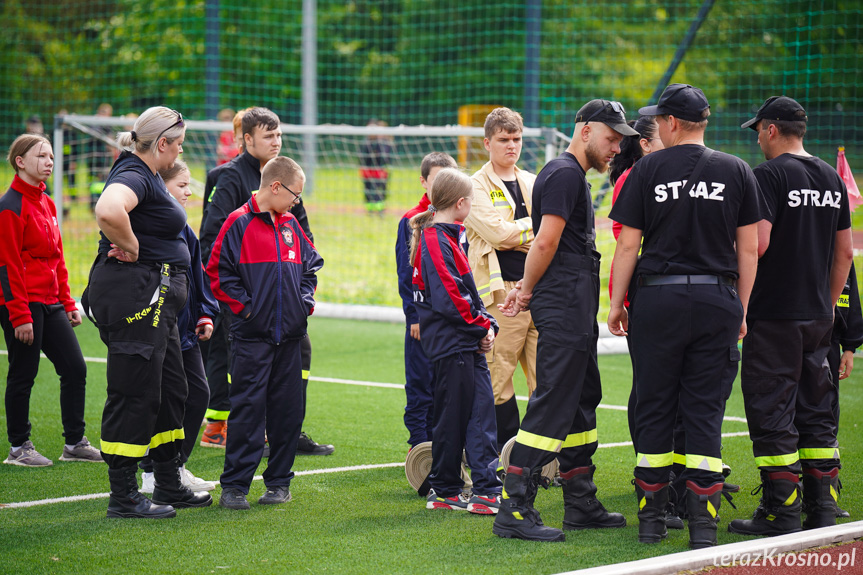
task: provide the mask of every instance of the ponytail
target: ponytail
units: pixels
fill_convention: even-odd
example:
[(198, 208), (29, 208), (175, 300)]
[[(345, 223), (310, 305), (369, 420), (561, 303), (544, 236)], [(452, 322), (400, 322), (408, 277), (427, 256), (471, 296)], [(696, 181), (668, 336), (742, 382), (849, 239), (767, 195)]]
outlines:
[(430, 210), (426, 210), (414, 216), (410, 220), (410, 225), (413, 231), (411, 236), (409, 260), (412, 266), (415, 261), (416, 254), (419, 249), (421, 235), (423, 230), (431, 226), (433, 221), (434, 212)]
[(434, 213), (439, 210), (447, 210), (456, 204), (459, 199), (466, 197), (470, 198), (473, 194), (473, 187), (469, 177), (455, 168), (446, 167), (439, 170), (434, 179), (428, 194), (431, 202), (427, 210), (411, 218), (410, 224), (413, 229), (410, 252), (410, 263), (414, 263), (416, 254), (419, 248), (421, 234), (424, 229), (432, 225)]

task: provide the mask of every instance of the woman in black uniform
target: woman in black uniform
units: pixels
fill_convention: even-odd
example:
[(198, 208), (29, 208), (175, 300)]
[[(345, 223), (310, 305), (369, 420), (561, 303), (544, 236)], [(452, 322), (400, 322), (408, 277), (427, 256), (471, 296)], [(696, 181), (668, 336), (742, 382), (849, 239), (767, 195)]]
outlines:
[[(111, 170), (94, 212), (101, 232), (97, 259), (92, 267), (84, 304), (99, 329), (101, 338), (108, 348), (107, 397), (102, 420), (101, 451), (109, 467), (111, 491), (107, 517), (174, 517), (175, 508), (209, 506), (213, 501), (208, 493), (197, 494), (182, 484), (178, 454), (183, 438), (184, 403), (187, 393), (176, 317), (188, 297), (186, 271), (190, 263), (189, 250), (181, 236), (187, 218), (181, 205), (169, 194), (158, 170), (171, 167), (181, 152), (186, 127), (180, 113), (165, 107), (154, 107), (145, 111), (136, 121), (132, 131), (118, 134), (118, 144), (123, 150)], [(155, 485), (152, 501), (138, 492), (136, 472), (138, 461), (148, 453), (153, 462)]]

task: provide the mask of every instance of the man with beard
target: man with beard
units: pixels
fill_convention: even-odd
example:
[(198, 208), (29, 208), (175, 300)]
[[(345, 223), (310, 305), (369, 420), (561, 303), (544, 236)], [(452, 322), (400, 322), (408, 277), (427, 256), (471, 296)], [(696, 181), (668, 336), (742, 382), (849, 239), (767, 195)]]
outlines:
[(558, 457), (564, 497), (564, 530), (626, 526), (625, 518), (619, 513), (609, 513), (596, 498), (592, 457), (598, 445), (595, 410), (601, 399), (601, 385), (597, 361), (599, 273), (600, 254), (595, 249), (594, 214), (586, 171), (592, 168), (604, 173), (610, 160), (620, 151), (620, 143), (625, 136), (639, 136), (627, 123), (621, 103), (596, 99), (585, 104), (576, 114), (573, 138), (566, 151), (543, 167), (533, 186), (532, 219), (535, 238), (525, 261), (524, 276), (499, 308), (510, 317), (529, 307), (538, 333), (536, 369), (537, 387), (530, 399), (512, 451), (505, 478), (502, 503), (492, 531), (501, 537), (543, 541), (564, 541), (563, 531), (545, 526), (533, 505), (542, 467)]
[[(640, 543), (657, 543), (666, 536), (666, 510), (674, 451), (673, 434), (676, 414), (680, 413), (685, 431), (686, 468), (681, 478), (685, 483), (691, 548), (715, 546), (717, 515), (722, 493), (721, 424), (740, 356), (736, 342), (746, 334), (745, 313), (757, 266), (757, 222), (761, 219), (758, 183), (748, 165), (738, 158), (706, 148), (703, 141), (710, 106), (701, 89), (676, 83), (667, 87), (656, 105), (640, 109), (639, 114), (656, 116), (658, 131), (665, 148), (639, 160), (630, 173), (609, 216), (623, 225), (612, 265), (615, 275), (608, 326), (613, 335), (625, 335), (629, 325), (636, 372), (635, 444), (638, 449), (635, 474)], [(622, 305), (629, 287), (630, 319)], [(629, 286), (634, 273), (638, 281)]]

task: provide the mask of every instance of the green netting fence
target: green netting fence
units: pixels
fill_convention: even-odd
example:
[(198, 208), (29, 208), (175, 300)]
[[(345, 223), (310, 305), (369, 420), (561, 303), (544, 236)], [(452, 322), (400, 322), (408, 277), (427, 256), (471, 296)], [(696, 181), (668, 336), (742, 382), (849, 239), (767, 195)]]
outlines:
[[(620, 100), (634, 119), (637, 108), (648, 103), (676, 59), (670, 81), (691, 83), (705, 90), (712, 107), (707, 143), (756, 164), (762, 161), (753, 132), (738, 128), (767, 96), (783, 93), (799, 99), (810, 115), (807, 149), (834, 164), (837, 146), (845, 145), (852, 168), (863, 174), (863, 4), (860, 0), (805, 1), (797, 0), (609, 0), (603, 3), (574, 0), (479, 1), (475, 0), (262, 0), (252, 3), (236, 0), (60, 0), (54, 3), (6, 0), (0, 6), (4, 25), (0, 53), (0, 142), (8, 143), (25, 129), (27, 118), (38, 115), (50, 135), (56, 113), (94, 114), (102, 104), (110, 104), (114, 117), (139, 112), (151, 105), (165, 104), (196, 120), (214, 119), (222, 108), (271, 107), (286, 123), (365, 125), (372, 117), (391, 125), (456, 125), (462, 106), (507, 105), (523, 113), (527, 125), (571, 132), (574, 113), (583, 102), (595, 96)], [(361, 210), (344, 224), (351, 235), (385, 246), (373, 262), (358, 261), (356, 266), (369, 266), (369, 286), (339, 290), (336, 301), (397, 305), (391, 256), (397, 218), (419, 196), (418, 174), (407, 172), (400, 192), (393, 194), (382, 219), (370, 220)], [(103, 151), (81, 133), (73, 187), (83, 197)], [(327, 199), (353, 207), (363, 193), (355, 171), (345, 166), (343, 179), (328, 183)], [(70, 207), (70, 228), (92, 233), (93, 224), (84, 199)], [(524, 161), (535, 170), (541, 166), (543, 154), (535, 151)], [(215, 159), (214, 153), (195, 166), (200, 175)], [(91, 258), (86, 253), (69, 264), (86, 268)], [(314, 229), (316, 204), (313, 192), (308, 201)], [(697, 29), (687, 49), (680, 50), (689, 31)], [(413, 169), (411, 155), (400, 162), (405, 170)], [(314, 53), (303, 43), (312, 37)]]

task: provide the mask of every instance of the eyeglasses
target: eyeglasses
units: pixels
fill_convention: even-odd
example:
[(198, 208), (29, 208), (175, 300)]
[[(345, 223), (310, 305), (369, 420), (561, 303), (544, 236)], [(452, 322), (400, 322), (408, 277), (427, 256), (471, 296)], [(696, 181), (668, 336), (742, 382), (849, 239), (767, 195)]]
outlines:
[(174, 113), (176, 113), (178, 118), (176, 122), (161, 132), (155, 141), (158, 142), (161, 137), (168, 131), (178, 126), (183, 127), (185, 124), (182, 116), (179, 112), (174, 110)]
[[(611, 107), (613, 111), (619, 114), (625, 115), (625, 110), (621, 103), (614, 101), (610, 101), (603, 106), (588, 117), (584, 122), (587, 124), (594, 118), (598, 116), (602, 113), (608, 108)], [(577, 124), (579, 121), (577, 118)]]
[(291, 193), (294, 197), (294, 203), (299, 203), (301, 200), (301, 194), (298, 194), (280, 182), (278, 182), (279, 185)]

